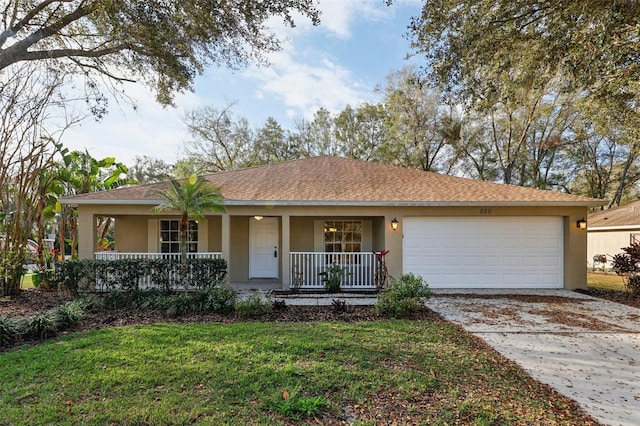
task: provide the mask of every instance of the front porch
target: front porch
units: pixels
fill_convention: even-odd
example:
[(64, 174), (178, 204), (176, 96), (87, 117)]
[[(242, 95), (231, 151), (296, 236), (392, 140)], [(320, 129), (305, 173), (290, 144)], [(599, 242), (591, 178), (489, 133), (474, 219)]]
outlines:
[[(392, 227), (393, 217), (382, 209), (316, 208), (312, 211), (306, 208), (237, 208), (232, 206), (227, 209), (227, 214), (214, 214), (197, 221), (190, 221), (187, 243), (189, 258), (223, 258), (227, 263), (227, 283), (240, 289), (296, 291), (326, 291), (322, 274), (329, 269), (343, 273), (340, 290), (372, 292), (380, 287), (380, 273), (376, 274), (379, 263), (376, 254), (386, 250), (392, 251), (385, 262), (390, 269), (397, 268), (401, 254), (399, 232)], [(96, 236), (91, 246), (80, 246), (80, 256), (98, 259), (179, 259), (178, 221), (174, 215), (150, 215), (147, 210), (140, 208), (130, 215), (110, 216), (114, 225), (112, 251), (97, 251)], [(86, 223), (83, 229), (94, 228), (99, 219), (108, 215), (107, 205), (93, 212), (91, 222)]]
[[(344, 269), (344, 274), (340, 286), (342, 290), (353, 291), (374, 291), (380, 286), (383, 279), (380, 275), (384, 269), (384, 259), (371, 252), (291, 252), (288, 257), (291, 267), (284, 281), (278, 277), (268, 279), (256, 279), (245, 282), (235, 282), (231, 280), (230, 284), (236, 289), (271, 289), (301, 291), (322, 291), (325, 287), (322, 274), (334, 265)], [(145, 259), (163, 259), (177, 261), (180, 257), (180, 253), (151, 253), (133, 252), (102, 251), (94, 253), (94, 259), (99, 260)], [(188, 258), (208, 258), (212, 259), (223, 258), (223, 254), (219, 252), (200, 252), (196, 253), (188, 253)], [(153, 288), (154, 284), (149, 277), (144, 277), (139, 284), (141, 288)], [(289, 288), (285, 288), (282, 284), (283, 281), (291, 283)]]

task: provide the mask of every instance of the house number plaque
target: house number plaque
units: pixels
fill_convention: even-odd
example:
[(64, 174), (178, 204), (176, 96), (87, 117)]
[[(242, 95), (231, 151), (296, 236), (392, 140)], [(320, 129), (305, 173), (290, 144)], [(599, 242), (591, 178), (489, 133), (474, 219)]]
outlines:
[(492, 213), (492, 209), (490, 208), (481, 208), (480, 210), (480, 214), (483, 215), (491, 215)]

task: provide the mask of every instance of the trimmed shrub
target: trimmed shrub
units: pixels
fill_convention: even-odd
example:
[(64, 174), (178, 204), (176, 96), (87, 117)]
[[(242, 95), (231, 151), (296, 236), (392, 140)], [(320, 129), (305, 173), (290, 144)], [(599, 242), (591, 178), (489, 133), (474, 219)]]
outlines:
[(272, 306), (269, 302), (265, 301), (258, 295), (254, 295), (248, 298), (237, 302), (235, 306), (235, 313), (237, 317), (244, 318), (259, 317), (272, 311)]
[(18, 339), (20, 335), (17, 322), (12, 318), (5, 316), (0, 317), (0, 347), (8, 347), (14, 344)]
[(170, 292), (172, 288), (179, 284), (176, 280), (178, 280), (180, 263), (179, 259), (149, 259), (146, 261), (151, 280), (158, 290), (163, 290), (166, 292)]
[(193, 300), (191, 296), (182, 292), (181, 294), (171, 297), (166, 300), (165, 312), (167, 316), (172, 317), (180, 316), (194, 312), (193, 304)]
[(212, 287), (208, 292), (208, 299), (209, 297), (208, 306), (209, 310), (216, 313), (226, 314), (234, 311), (237, 298), (236, 292), (232, 288), (224, 286)]
[[(180, 261), (176, 259), (129, 259), (107, 260), (84, 259), (64, 261), (56, 264), (52, 282), (76, 294), (83, 291), (94, 290), (110, 290), (133, 291), (139, 289), (143, 277), (149, 276), (155, 289), (163, 290), (167, 292), (173, 289), (183, 288), (179, 280)], [(200, 289), (208, 289), (218, 286), (224, 282), (227, 272), (227, 262), (223, 259), (187, 259), (187, 267), (190, 278), (188, 287)]]
[(188, 269), (190, 273), (190, 283), (192, 287), (204, 290), (221, 287), (225, 280), (227, 273), (227, 260), (221, 259), (195, 258), (197, 259), (188, 259)]
[(379, 313), (388, 317), (397, 318), (409, 316), (419, 311), (424, 308), (424, 302), (431, 297), (431, 292), (427, 284), (423, 282), (422, 277), (417, 277), (410, 273), (402, 275), (399, 279), (392, 279), (390, 283), (378, 296), (377, 309)]

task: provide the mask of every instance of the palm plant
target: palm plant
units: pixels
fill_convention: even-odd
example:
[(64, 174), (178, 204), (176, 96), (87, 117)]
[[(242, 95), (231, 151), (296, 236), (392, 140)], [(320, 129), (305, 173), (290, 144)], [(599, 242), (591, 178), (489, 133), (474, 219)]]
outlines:
[(180, 212), (179, 236), (180, 256), (180, 280), (186, 292), (187, 286), (187, 276), (186, 272), (187, 254), (187, 238), (188, 224), (190, 219), (204, 219), (203, 211), (211, 211), (224, 212), (223, 198), (221, 194), (220, 189), (202, 178), (193, 175), (186, 181), (180, 181), (172, 179), (166, 188), (155, 191), (152, 193), (159, 196), (164, 201), (151, 210), (155, 213), (171, 210)]

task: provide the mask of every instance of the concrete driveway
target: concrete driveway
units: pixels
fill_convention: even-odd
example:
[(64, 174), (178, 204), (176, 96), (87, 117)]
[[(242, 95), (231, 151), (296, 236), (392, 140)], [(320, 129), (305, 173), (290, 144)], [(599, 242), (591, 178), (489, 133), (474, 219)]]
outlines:
[(564, 290), (451, 290), (434, 290), (435, 296), (428, 301), (427, 306), (444, 317), (483, 339), (504, 356), (516, 362), (533, 377), (579, 403), (583, 409), (603, 424), (618, 425), (640, 425), (640, 310), (615, 303)]

